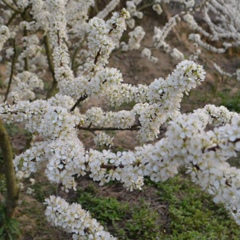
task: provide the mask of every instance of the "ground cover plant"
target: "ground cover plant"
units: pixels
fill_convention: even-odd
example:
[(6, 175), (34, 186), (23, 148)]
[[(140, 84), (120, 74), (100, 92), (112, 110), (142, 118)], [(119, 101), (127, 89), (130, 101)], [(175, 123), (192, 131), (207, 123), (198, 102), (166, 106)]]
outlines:
[[(240, 4), (236, 1), (211, 0), (199, 1), (142, 1), (138, 0), (126, 1), (42, 1), (38, 0), (20, 1), (4, 1), (0, 2), (3, 14), (0, 19), (1, 74), (7, 80), (1, 82), (0, 127), (1, 165), (1, 224), (0, 233), (3, 238), (16, 238), (19, 232), (14, 216), (24, 222), (25, 213), (34, 216), (34, 209), (28, 208), (31, 198), (26, 199), (18, 211), (19, 192), (24, 191), (28, 194), (35, 194), (34, 204), (38, 204), (37, 215), (42, 216), (44, 210), (46, 220), (66, 233), (50, 237), (51, 232), (42, 218), (36, 218), (37, 230), (29, 229), (25, 231), (30, 234), (36, 231), (43, 233), (45, 239), (66, 239), (70, 236), (74, 239), (172, 239), (196, 239), (237, 238), (239, 234), (238, 226), (232, 221), (240, 222), (239, 197), (240, 176), (238, 166), (238, 153), (240, 149), (239, 106), (237, 84), (239, 77), (238, 63), (239, 51), (239, 25), (238, 19)], [(205, 69), (210, 71), (207, 93), (190, 92), (205, 81)], [(113, 197), (116, 187), (132, 200), (127, 201)], [(229, 56), (234, 60), (228, 69), (223, 68)], [(155, 70), (162, 61), (165, 75)], [(130, 51), (134, 60), (128, 65), (126, 56)], [(218, 90), (231, 79), (235, 87), (229, 86)], [(11, 146), (11, 139), (18, 142), (13, 153)], [(187, 105), (188, 99), (197, 103), (195, 107)], [(151, 196), (146, 200), (146, 191), (153, 191)], [(218, 107), (207, 103), (213, 103), (226, 105)], [(179, 172), (183, 172), (188, 176), (178, 177)], [(180, 110), (182, 97), (184, 108)], [(189, 190), (186, 199), (184, 189)], [(137, 197), (142, 190), (143, 197)], [(221, 53), (223, 58), (215, 57)], [(90, 180), (96, 182), (89, 186)], [(183, 96), (190, 93), (189, 98)]]

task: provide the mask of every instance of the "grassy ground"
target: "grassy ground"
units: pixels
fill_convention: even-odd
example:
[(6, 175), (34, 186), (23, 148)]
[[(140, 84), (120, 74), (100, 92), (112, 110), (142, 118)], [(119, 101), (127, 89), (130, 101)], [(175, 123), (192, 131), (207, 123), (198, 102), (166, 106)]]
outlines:
[[(79, 181), (79, 188), (77, 192), (71, 194), (70, 201), (75, 201), (80, 203), (83, 207), (91, 212), (92, 216), (100, 221), (106, 229), (119, 239), (144, 240), (158, 239), (169, 240), (190, 240), (238, 239), (240, 238), (240, 229), (223, 206), (215, 205), (212, 201), (210, 196), (204, 193), (197, 187), (189, 181), (188, 177), (182, 174), (164, 183), (156, 183), (146, 180), (146, 183), (142, 191), (135, 191), (132, 193), (125, 191), (120, 184), (114, 182), (101, 188), (90, 180), (85, 178)], [(16, 215), (21, 233), (21, 237), (14, 239), (31, 240), (31, 239), (38, 240), (42, 239), (53, 240), (64, 240), (71, 239), (70, 235), (64, 233), (60, 230), (52, 227), (45, 221), (43, 201), (48, 196), (55, 193), (55, 187), (48, 184), (46, 180), (39, 175), (36, 175), (37, 184), (31, 186), (34, 190), (34, 195), (21, 194), (21, 198), (22, 202), (18, 210)], [(239, 111), (240, 101), (238, 91), (234, 92), (232, 86), (234, 80), (228, 79), (227, 83), (217, 85), (219, 89), (227, 89), (224, 91), (216, 91), (206, 84), (205, 89), (209, 87), (206, 92), (197, 89), (184, 99), (184, 109), (190, 110), (195, 108), (195, 105), (203, 104), (211, 100), (219, 105), (222, 104), (234, 111)], [(24, 133), (22, 133), (16, 138), (16, 132), (19, 133), (17, 126), (7, 126), (13, 141), (18, 145), (18, 141), (22, 142)], [(1, 193), (4, 194), (4, 178), (1, 176), (0, 187)], [(231, 163), (239, 166), (239, 158), (234, 158)], [(30, 182), (25, 182), (25, 189), (30, 186)]]
[[(137, 239), (141, 240), (166, 239), (182, 240), (186, 239), (239, 239), (240, 233), (240, 229), (231, 219), (228, 214), (222, 206), (217, 206), (212, 202), (211, 197), (203, 193), (200, 189), (190, 182), (188, 178), (182, 175), (180, 175), (164, 183), (154, 183), (148, 180), (142, 192), (134, 192), (133, 195), (126, 192), (122, 189), (119, 194), (119, 185), (113, 184), (110, 188), (111, 194), (115, 194), (115, 196), (106, 197), (104, 193), (93, 185), (89, 185), (79, 190), (76, 197), (77, 201), (82, 204), (84, 208), (89, 210), (95, 218), (96, 218), (113, 234), (120, 239)], [(126, 194), (125, 198), (121, 197)]]
[[(119, 239), (126, 240), (153, 240), (157, 239), (170, 240), (197, 240), (234, 239), (238, 240), (240, 236), (240, 229), (223, 206), (214, 204), (210, 196), (202, 192), (198, 187), (191, 183), (187, 176), (181, 174), (163, 183), (154, 183), (146, 178), (146, 183), (142, 191), (127, 192), (120, 184), (113, 182), (106, 186), (100, 187), (95, 183), (88, 179), (84, 178), (79, 182), (80, 187), (77, 192), (72, 193), (71, 200), (80, 203), (87, 210), (110, 232)], [(52, 227), (45, 221), (44, 214), (44, 207), (42, 203), (47, 196), (54, 193), (54, 188), (42, 182), (33, 187), (35, 191), (34, 197), (25, 195), (22, 199), (22, 203), (17, 213), (17, 219), (20, 223), (21, 235), (20, 239), (25, 240), (38, 240), (42, 239), (53, 240), (71, 239), (71, 236), (62, 232), (62, 231)]]

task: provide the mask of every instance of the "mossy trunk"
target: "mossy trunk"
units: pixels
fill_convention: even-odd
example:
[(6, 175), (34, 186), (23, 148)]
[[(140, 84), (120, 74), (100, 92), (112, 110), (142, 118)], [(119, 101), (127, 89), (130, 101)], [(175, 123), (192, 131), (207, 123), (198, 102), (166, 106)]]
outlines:
[(3, 167), (5, 175), (7, 191), (6, 200), (5, 198), (6, 205), (7, 215), (10, 219), (14, 214), (14, 212), (17, 205), (19, 190), (15, 173), (13, 162), (13, 154), (10, 139), (7, 132), (1, 119), (0, 120), (0, 146), (2, 150), (3, 158), (3, 163), (4, 167)]
[(52, 85), (48, 90), (47, 93), (47, 99), (48, 99), (53, 96), (57, 93), (57, 86), (58, 84), (56, 78), (55, 79), (54, 65), (52, 57), (52, 53), (51, 46), (48, 35), (45, 35), (44, 39), (44, 43), (46, 52), (47, 58), (49, 69), (52, 75), (53, 80)]

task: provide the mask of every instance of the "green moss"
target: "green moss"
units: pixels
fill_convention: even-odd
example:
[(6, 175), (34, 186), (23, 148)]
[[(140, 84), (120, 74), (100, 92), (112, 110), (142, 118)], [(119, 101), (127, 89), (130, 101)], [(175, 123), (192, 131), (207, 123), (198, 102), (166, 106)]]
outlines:
[(212, 200), (212, 197), (207, 194), (202, 192), (200, 188), (191, 183), (189, 178), (177, 176), (166, 183), (160, 183), (156, 185), (159, 190), (159, 195), (162, 196), (162, 200), (168, 207), (170, 225), (169, 230), (170, 234), (166, 235), (167, 239), (179, 240), (184, 239), (193, 239), (191, 240), (200, 239), (239, 239), (240, 233), (240, 229), (223, 206), (214, 204)]
[(44, 202), (47, 197), (49, 197), (49, 195), (55, 194), (56, 189), (51, 185), (47, 185), (43, 183), (35, 183), (34, 185), (30, 186), (34, 191), (34, 195), (35, 199), (39, 201), (40, 202)]
[(145, 202), (147, 201), (143, 201), (140, 205), (133, 207), (131, 211), (131, 217), (130, 219), (126, 221), (125, 230), (126, 228), (126, 233), (129, 239), (140, 239), (145, 240), (143, 239), (153, 240), (158, 238), (156, 237), (160, 237), (161, 227), (162, 226), (158, 224), (158, 219), (159, 217), (157, 212), (152, 210), (151, 207)]
[(79, 190), (78, 193), (78, 200), (81, 204), (83, 208), (89, 210), (94, 218), (99, 219), (97, 220), (101, 222), (101, 224), (113, 224), (114, 222), (119, 220), (125, 217), (128, 211), (128, 206), (120, 203), (120, 202), (113, 198), (97, 197), (95, 195), (92, 188), (90, 189), (88, 188), (84, 191)]
[(119, 239), (137, 239), (141, 240), (146, 239), (156, 239), (157, 234), (158, 236), (159, 227), (156, 223), (158, 216), (144, 201), (139, 202), (136, 206), (132, 206), (126, 202), (121, 202), (116, 199), (112, 197), (101, 197), (97, 196), (95, 190), (93, 191), (92, 187), (81, 190), (78, 191), (78, 201), (82, 206), (85, 209), (91, 212), (91, 215), (95, 218), (109, 231), (115, 236)]
[(230, 96), (228, 93), (228, 91), (226, 91), (222, 93), (219, 93), (219, 95), (221, 98), (221, 105), (225, 106), (226, 107), (231, 111), (233, 111), (240, 112), (240, 92), (239, 92), (235, 94)]
[[(192, 183), (188, 177), (181, 175), (162, 183), (157, 183), (147, 180), (143, 192), (139, 194), (139, 198), (133, 199), (133, 202), (124, 200), (118, 200), (113, 197), (103, 197), (100, 190), (92, 185), (78, 191), (77, 196), (78, 201), (83, 208), (91, 212), (92, 216), (98, 220), (102, 225), (116, 237), (123, 240), (153, 240), (157, 239), (170, 240), (194, 240), (235, 239), (239, 239), (240, 233), (240, 229), (223, 206), (214, 204), (211, 196), (201, 191), (201, 189)], [(144, 194), (150, 191), (152, 192), (151, 199)]]

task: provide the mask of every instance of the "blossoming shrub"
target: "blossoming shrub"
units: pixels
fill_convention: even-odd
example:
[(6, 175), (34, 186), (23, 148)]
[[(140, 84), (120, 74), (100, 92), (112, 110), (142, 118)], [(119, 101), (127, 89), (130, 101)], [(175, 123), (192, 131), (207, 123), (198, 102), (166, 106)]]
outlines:
[[(28, 178), (39, 170), (39, 166), (45, 165), (45, 174), (50, 182), (58, 185), (60, 191), (57, 196), (50, 196), (45, 200), (47, 221), (71, 234), (74, 239), (114, 239), (94, 218), (77, 203), (68, 203), (61, 195), (61, 191), (77, 190), (77, 177), (87, 175), (101, 185), (114, 180), (121, 182), (128, 190), (141, 189), (145, 176), (156, 182), (164, 181), (176, 175), (181, 166), (185, 166), (193, 182), (212, 195), (214, 203), (224, 203), (238, 223), (240, 222), (240, 170), (230, 166), (227, 160), (237, 155), (240, 150), (240, 119), (238, 114), (229, 111), (224, 107), (209, 105), (188, 114), (181, 114), (179, 109), (183, 95), (201, 83), (205, 77), (205, 72), (202, 67), (190, 60), (181, 61), (166, 79), (160, 78), (154, 80), (148, 85), (139, 84), (135, 86), (124, 83), (121, 72), (117, 69), (108, 67), (108, 59), (114, 49), (121, 46), (125, 50), (137, 49), (144, 34), (140, 26), (129, 34), (129, 42), (125, 45), (120, 41), (122, 34), (126, 27), (126, 21), (130, 24), (130, 14), (141, 17), (141, 12), (135, 11), (134, 6), (142, 1), (126, 1), (127, 9), (112, 14), (107, 20), (102, 19), (115, 7), (114, 1), (110, 1), (106, 8), (90, 19), (88, 14), (94, 3), (93, 0), (84, 1), (46, 0), (31, 0), (14, 2), (0, 1), (4, 13), (1, 18), (0, 35), (0, 46), (2, 50), (2, 61), (6, 62), (8, 80), (6, 94), (1, 98), (0, 117), (5, 123), (19, 123), (24, 124), (25, 129), (36, 137), (32, 142), (30, 147), (14, 158), (14, 163), (18, 179)], [(113, 141), (106, 132), (120, 130), (137, 131), (140, 144), (132, 151), (115, 152), (111, 148)], [(84, 112), (78, 107), (80, 103), (88, 101), (92, 96), (106, 99), (110, 105), (115, 106), (130, 102), (134, 104), (131, 110), (105, 111), (98, 107), (91, 107)], [(96, 145), (107, 148), (101, 151), (94, 149), (86, 150), (81, 140), (81, 133), (87, 130), (93, 132), (102, 132), (94, 138)], [(51, 86), (45, 92), (43, 78), (52, 78)], [(165, 123), (167, 127), (165, 136), (159, 140), (160, 128)], [(155, 61), (147, 49), (142, 54)], [(160, 12), (159, 6), (154, 4), (154, 9)], [(180, 55), (175, 49), (171, 55)], [(188, 6), (193, 1), (183, 1)]]

